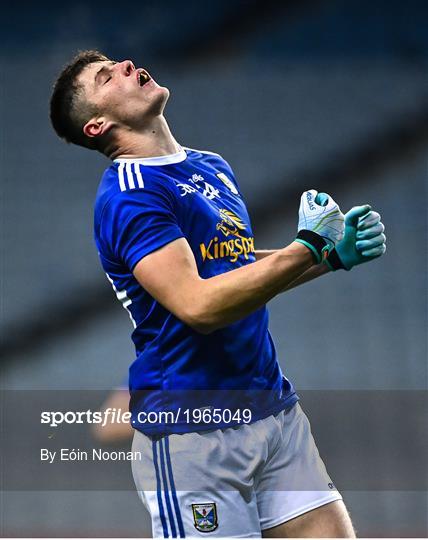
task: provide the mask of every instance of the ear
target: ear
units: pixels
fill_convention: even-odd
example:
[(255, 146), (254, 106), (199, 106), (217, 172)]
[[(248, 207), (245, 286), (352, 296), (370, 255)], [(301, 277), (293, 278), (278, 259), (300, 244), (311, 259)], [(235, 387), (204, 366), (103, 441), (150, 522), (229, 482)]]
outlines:
[(97, 117), (99, 118), (94, 117), (87, 122), (83, 127), (83, 131), (86, 136), (92, 138), (101, 136), (105, 134), (113, 127), (114, 123), (108, 120), (104, 117)]

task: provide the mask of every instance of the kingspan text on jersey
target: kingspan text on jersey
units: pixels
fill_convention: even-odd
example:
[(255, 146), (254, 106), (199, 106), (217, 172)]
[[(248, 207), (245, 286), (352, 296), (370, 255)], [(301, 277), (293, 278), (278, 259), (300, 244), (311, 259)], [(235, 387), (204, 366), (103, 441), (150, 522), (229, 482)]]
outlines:
[(204, 242), (200, 244), (200, 248), (203, 261), (229, 257), (231, 262), (236, 262), (239, 256), (242, 255), (247, 259), (249, 258), (249, 254), (255, 252), (254, 243), (254, 238), (252, 237), (247, 238), (242, 236), (225, 241), (219, 241), (219, 239), (216, 235), (206, 246)]

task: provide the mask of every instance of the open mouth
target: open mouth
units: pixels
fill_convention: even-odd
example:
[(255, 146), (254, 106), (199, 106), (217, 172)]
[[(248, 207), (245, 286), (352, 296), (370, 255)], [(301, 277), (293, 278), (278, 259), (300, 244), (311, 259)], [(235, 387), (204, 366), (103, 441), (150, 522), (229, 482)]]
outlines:
[(138, 83), (140, 86), (140, 87), (144, 86), (148, 81), (149, 83), (150, 78), (149, 74), (145, 71), (143, 70), (139, 70), (137, 74), (137, 77)]

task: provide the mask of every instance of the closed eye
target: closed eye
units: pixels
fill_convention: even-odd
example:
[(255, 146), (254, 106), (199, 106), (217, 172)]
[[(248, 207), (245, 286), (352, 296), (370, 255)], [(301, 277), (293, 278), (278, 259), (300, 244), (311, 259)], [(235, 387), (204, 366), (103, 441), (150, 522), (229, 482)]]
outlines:
[(112, 79), (112, 74), (111, 67), (117, 63), (113, 61), (112, 61), (107, 65), (103, 65), (98, 71), (95, 76), (95, 84), (99, 86), (105, 84), (110, 81), (111, 77)]

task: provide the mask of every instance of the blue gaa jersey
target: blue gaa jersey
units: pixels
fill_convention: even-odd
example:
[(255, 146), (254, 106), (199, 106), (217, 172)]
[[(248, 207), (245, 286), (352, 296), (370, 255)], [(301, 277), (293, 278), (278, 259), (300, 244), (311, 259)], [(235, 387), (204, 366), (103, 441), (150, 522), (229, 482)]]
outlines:
[[(143, 159), (116, 159), (104, 173), (97, 194), (95, 205), (95, 238), (102, 265), (119, 299), (130, 314), (134, 327), (132, 337), (136, 350), (136, 358), (129, 370), (130, 406), (133, 427), (147, 434), (179, 433), (222, 428), (267, 417), (293, 405), (298, 399), (291, 384), (282, 374), (268, 327), (268, 313), (265, 306), (241, 320), (206, 335), (196, 332), (163, 307), (137, 282), (132, 272), (141, 259), (178, 238), (185, 238), (192, 249), (200, 276), (205, 279), (253, 263), (255, 259), (254, 239), (247, 211), (230, 165), (218, 154), (182, 148), (177, 154)], [(251, 411), (243, 417), (243, 409)]]

